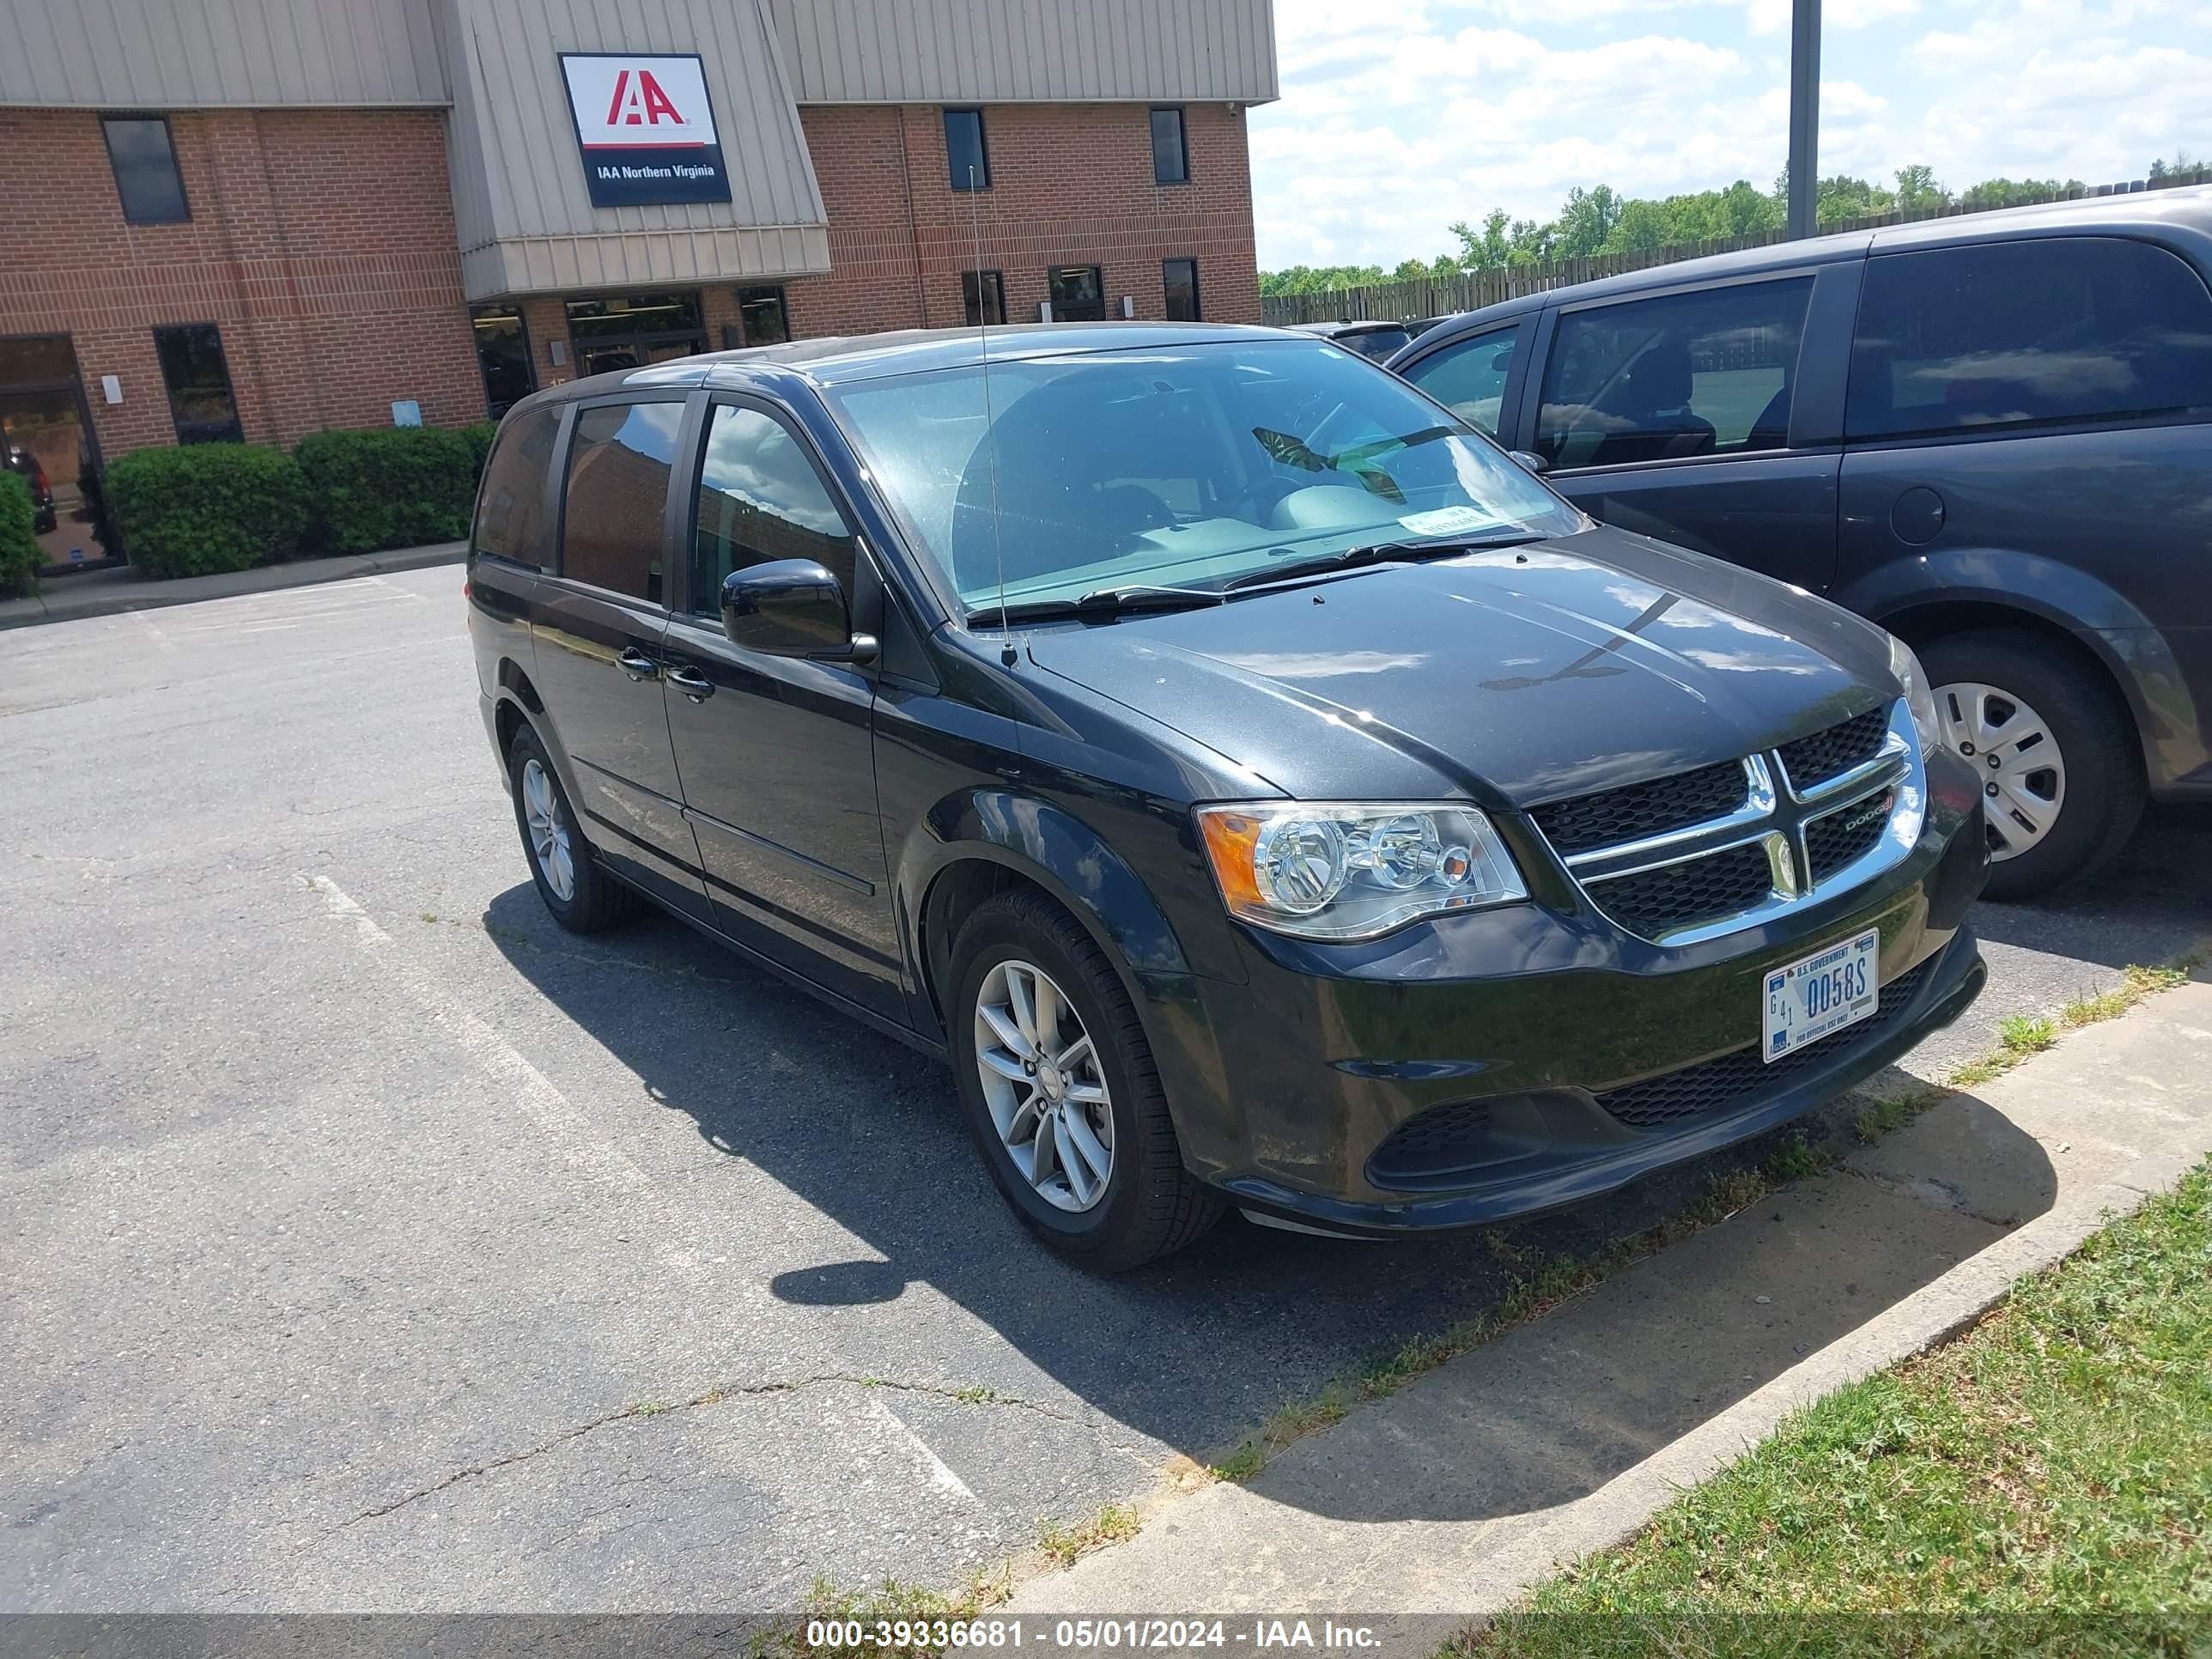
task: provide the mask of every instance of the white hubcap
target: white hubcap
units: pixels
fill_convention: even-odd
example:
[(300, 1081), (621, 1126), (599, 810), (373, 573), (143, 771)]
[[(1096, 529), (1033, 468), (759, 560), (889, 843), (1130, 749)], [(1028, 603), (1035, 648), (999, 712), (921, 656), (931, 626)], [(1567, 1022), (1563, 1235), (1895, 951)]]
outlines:
[(2048, 723), (2029, 705), (2003, 688), (1963, 681), (1936, 687), (1934, 695), (1947, 745), (1975, 768), (1982, 785), (1991, 861), (2013, 859), (2040, 844), (2057, 822), (2064, 803), (2066, 763)]
[(574, 894), (574, 868), (569, 833), (557, 807), (552, 781), (538, 759), (526, 760), (522, 776), (523, 809), (532, 850), (540, 872), (556, 897), (566, 903)]
[(1072, 1004), (1052, 979), (1032, 963), (1010, 959), (992, 968), (979, 990), (973, 1037), (985, 1103), (1012, 1163), (1038, 1194), (1056, 1207), (1073, 1213), (1089, 1211), (1104, 1197), (1113, 1172), (1114, 1133), (1109, 1096), (1091, 1041)]

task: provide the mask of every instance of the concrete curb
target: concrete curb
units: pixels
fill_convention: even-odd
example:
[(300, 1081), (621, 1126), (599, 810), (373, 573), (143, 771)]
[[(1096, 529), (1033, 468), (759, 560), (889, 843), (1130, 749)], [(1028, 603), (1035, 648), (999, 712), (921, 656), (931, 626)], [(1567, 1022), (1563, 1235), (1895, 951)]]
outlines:
[[(1957, 1096), (1884, 1140), (1611, 1279), (1584, 1297), (1462, 1358), (1285, 1450), (1254, 1480), (1163, 1502), (1137, 1538), (1023, 1585), (1006, 1610), (1026, 1614), (1210, 1613), (1360, 1616), (1391, 1611), (1376, 1632), (1393, 1650), (1428, 1655), (1437, 1644), (1437, 1615), (1479, 1623), (1570, 1561), (1624, 1540), (1680, 1490), (1720, 1470), (1808, 1402), (1952, 1336), (2002, 1300), (2016, 1279), (2057, 1263), (2106, 1220), (2172, 1185), (2212, 1149), (2212, 984), (2196, 981), (2154, 999), (2118, 1020), (2087, 1029), (1975, 1094)], [(1688, 1420), (1647, 1433), (1648, 1420), (1671, 1412)]]
[(467, 544), (454, 542), (368, 554), (304, 560), (239, 571), (155, 582), (127, 569), (91, 572), (48, 581), (38, 596), (0, 603), (0, 630), (283, 590), (460, 562), (466, 558)]

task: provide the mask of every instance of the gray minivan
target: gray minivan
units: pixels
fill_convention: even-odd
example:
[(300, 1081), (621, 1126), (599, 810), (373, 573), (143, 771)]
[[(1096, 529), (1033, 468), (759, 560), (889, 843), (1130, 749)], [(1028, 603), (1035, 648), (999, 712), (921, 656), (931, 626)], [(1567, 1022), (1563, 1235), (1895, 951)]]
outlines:
[(1605, 523), (1711, 554), (1790, 581), (1876, 619), (1915, 647), (1934, 681), (1948, 744), (1983, 770), (1993, 897), (2024, 897), (2094, 867), (2127, 839), (2146, 799), (2212, 795), (2212, 188), (2197, 186), (1899, 225), (1674, 264), (1516, 299), (1457, 318), (1417, 337), (1388, 365), (1516, 452), (1561, 493)]

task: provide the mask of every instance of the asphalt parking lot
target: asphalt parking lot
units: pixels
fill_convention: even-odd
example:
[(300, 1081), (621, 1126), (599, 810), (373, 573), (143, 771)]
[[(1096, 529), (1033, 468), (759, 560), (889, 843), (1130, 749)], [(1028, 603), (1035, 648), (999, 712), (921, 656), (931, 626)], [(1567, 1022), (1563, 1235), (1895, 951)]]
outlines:
[[(1000, 1201), (957, 1127), (949, 1075), (657, 919), (590, 942), (561, 934), (532, 891), (476, 709), (456, 568), (15, 631), (0, 639), (0, 1101), (5, 1101), (0, 1512), (0, 1609), (767, 1609), (796, 1605), (813, 1577), (945, 1583), (1028, 1545), (1038, 1527), (1142, 1489), (1173, 1455), (1217, 1453), (1279, 1403), (1492, 1300), (1507, 1270), (1480, 1237), (1382, 1247), (1297, 1237), (1232, 1221), (1187, 1255), (1128, 1279), (1092, 1280), (1036, 1248)], [(2155, 817), (2115, 867), (2056, 905), (1980, 910), (1992, 981), (1973, 1015), (1910, 1059), (1925, 1078), (1988, 1046), (2002, 1015), (2042, 1010), (2212, 935), (2212, 817)], [(1577, 1248), (1645, 1226), (1710, 1178), (1711, 1164), (1516, 1231), (1535, 1249)]]

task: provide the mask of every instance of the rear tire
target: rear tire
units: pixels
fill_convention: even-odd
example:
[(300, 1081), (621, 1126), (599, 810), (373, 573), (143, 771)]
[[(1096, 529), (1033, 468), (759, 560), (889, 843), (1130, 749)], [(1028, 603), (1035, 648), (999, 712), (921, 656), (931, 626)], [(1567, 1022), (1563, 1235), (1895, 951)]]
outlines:
[[(1219, 1218), (1224, 1202), (1185, 1169), (1164, 1091), (1135, 1008), (1105, 954), (1078, 924), (1050, 900), (1031, 890), (999, 893), (979, 906), (957, 933), (951, 956), (951, 1044), (965, 1117), (986, 1164), (1009, 1203), (1042, 1243), (1091, 1269), (1108, 1273), (1127, 1271), (1195, 1242)], [(1030, 1050), (1072, 1052), (1086, 1038), (1097, 1065), (1072, 1064), (1065, 1097), (1046, 1086), (1060, 1079), (1059, 1069), (1041, 1062), (1026, 1079), (1015, 1066), (1025, 1045), (997, 1036), (1006, 1029), (1004, 997), (1009, 974), (1034, 988), (1038, 975), (1066, 1008), (1057, 1022), (1060, 1038), (1042, 1037)], [(1091, 1156), (1074, 1177), (1038, 1185), (1036, 1172), (1056, 1163), (1055, 1154), (1036, 1151), (1042, 1129), (1022, 1146), (1023, 1113), (1079, 1112), (1079, 1098), (1104, 1092), (1110, 1136), (1075, 1126)], [(1102, 1193), (1095, 1192), (1096, 1154), (1103, 1149), (1111, 1163)], [(986, 1053), (1000, 1062), (988, 1086), (984, 1077)], [(1000, 1124), (1009, 1111), (1019, 1121), (1011, 1136)], [(1082, 1157), (1074, 1140), (1064, 1156)]]
[[(1990, 827), (1991, 860), (1985, 895), (1998, 901), (2029, 898), (2091, 873), (2119, 851), (2140, 820), (2147, 793), (2136, 726), (2118, 695), (2071, 651), (2025, 631), (1991, 629), (1937, 638), (1921, 651), (1948, 746), (1975, 767), (1983, 781), (1984, 815)], [(2048, 745), (2050, 764), (2031, 771)]]
[(562, 928), (579, 934), (599, 933), (635, 915), (641, 902), (635, 892), (615, 879), (599, 865), (541, 739), (526, 723), (518, 729), (508, 751), (509, 780), (518, 825), (534, 883), (549, 912)]

